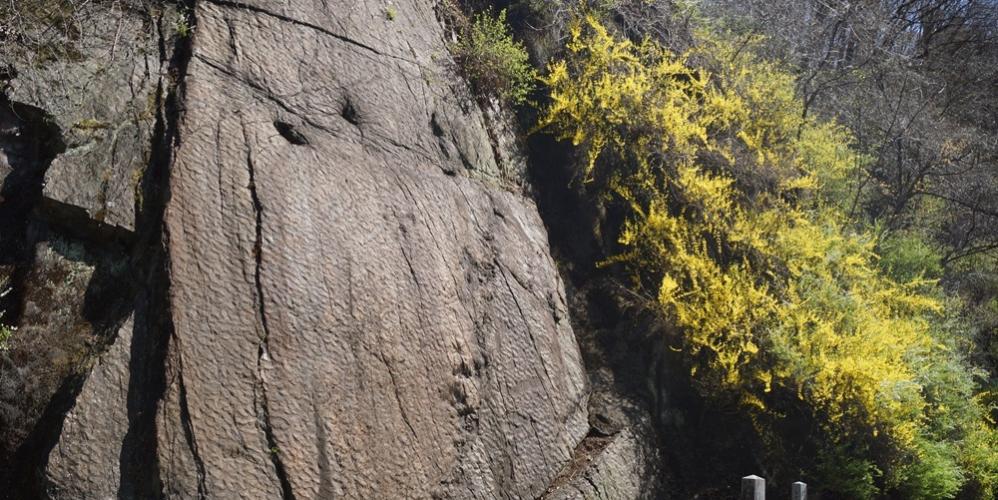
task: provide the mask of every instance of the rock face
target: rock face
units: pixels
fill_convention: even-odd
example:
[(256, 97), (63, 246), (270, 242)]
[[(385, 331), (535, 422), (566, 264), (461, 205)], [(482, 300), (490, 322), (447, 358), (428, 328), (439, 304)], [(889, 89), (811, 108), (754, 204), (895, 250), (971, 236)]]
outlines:
[[(165, 21), (167, 30), (176, 15), (171, 6), (158, 7), (145, 0), (118, 0), (114, 5), (86, 2), (70, 10), (64, 5), (71, 2), (24, 0), (20, 18), (10, 24), (20, 31), (15, 37), (28, 39), (26, 50), (32, 53), (12, 85), (12, 94), (16, 99), (44, 108), (52, 123), (60, 128), (61, 152), (48, 166), (43, 188), (44, 210), (64, 210), (100, 223), (130, 231), (134, 230), (138, 201), (135, 196), (151, 153), (150, 148), (156, 109), (157, 86), (160, 82), (163, 58), (159, 23)], [(36, 26), (26, 26), (25, 17), (35, 22)]]
[(591, 431), (576, 449), (571, 462), (540, 499), (545, 500), (584, 500), (651, 499), (669, 496), (669, 480), (662, 467), (662, 460), (657, 447), (654, 426), (640, 402), (628, 400), (608, 391), (596, 379), (594, 391), (590, 396), (589, 407)]
[(581, 363), (570, 327), (563, 321), (564, 299), (536, 208), (526, 199), (453, 174), (467, 168), (488, 171), (494, 161), (479, 114), (463, 112), (454, 94), (445, 86), (446, 74), (431, 56), (446, 54), (431, 2), (400, 2), (394, 22), (370, 2), (288, 2), (279, 10), (263, 2), (198, 4), (198, 31), (186, 80), (185, 104), (166, 214), (174, 337), (168, 358), (172, 371), (159, 423), (164, 489), (171, 496), (244, 494), (249, 498), (410, 497), (535, 497), (558, 471), (586, 431)]
[[(565, 293), (548, 249), (547, 234), (533, 202), (517, 192), (515, 155), (494, 152), (486, 117), (455, 76), (433, 0), (392, 1), (392, 16), (380, 2), (286, 0), (192, 1), (190, 12), (157, 11), (147, 24), (126, 24), (125, 36), (157, 35), (156, 74), (132, 78), (143, 99), (109, 100), (111, 108), (148, 109), (137, 121), (88, 121), (56, 114), (64, 134), (104, 134), (102, 140), (58, 154), (47, 167), (45, 188), (33, 212), (45, 220), (76, 216), (86, 235), (51, 227), (86, 241), (101, 257), (64, 257), (84, 262), (82, 284), (109, 275), (123, 283), (111, 307), (83, 317), (86, 331), (103, 332), (80, 366), (88, 367), (50, 402), (18, 456), (38, 460), (40, 473), (23, 491), (51, 498), (537, 498), (562, 471), (589, 430), (585, 374), (567, 313)], [(176, 21), (193, 31), (169, 53)], [(124, 245), (124, 270), (102, 264)], [(94, 185), (73, 181), (94, 176), (106, 178)], [(45, 109), (46, 98), (24, 99)]]
[[(58, 433), (62, 414), (71, 404), (97, 355), (108, 348), (135, 303), (130, 254), (133, 232), (141, 204), (135, 197), (149, 161), (162, 58), (158, 21), (172, 9), (160, 9), (155, 16), (140, 0), (119, 1), (112, 7), (99, 2), (81, 4), (73, 11), (31, 0), (10, 5), (18, 10), (17, 17), (0, 19), (2, 68), (0, 77), (0, 182), (0, 310), (4, 322), (17, 324), (19, 330), (0, 351), (0, 484), (25, 475), (21, 465), (39, 460)], [(72, 30), (60, 29), (72, 18)]]

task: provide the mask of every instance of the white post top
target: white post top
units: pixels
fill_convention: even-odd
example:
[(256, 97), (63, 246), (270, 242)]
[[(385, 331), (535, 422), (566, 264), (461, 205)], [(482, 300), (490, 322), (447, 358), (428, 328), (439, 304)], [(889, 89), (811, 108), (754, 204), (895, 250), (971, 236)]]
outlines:
[(765, 480), (759, 476), (753, 475), (742, 477), (741, 484), (741, 489), (740, 500), (765, 500)]
[(799, 481), (792, 484), (792, 500), (806, 500), (807, 494), (807, 485), (804, 483)]

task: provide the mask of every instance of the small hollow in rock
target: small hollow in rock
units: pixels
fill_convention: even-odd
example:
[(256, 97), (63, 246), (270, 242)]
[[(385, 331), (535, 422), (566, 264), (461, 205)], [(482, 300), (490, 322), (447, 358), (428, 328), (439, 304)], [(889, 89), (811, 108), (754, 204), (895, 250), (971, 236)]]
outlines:
[(297, 145), (306, 145), (309, 143), (306, 137), (291, 124), (280, 121), (275, 121), (274, 125), (279, 134), (292, 144)]
[(341, 115), (345, 120), (354, 125), (357, 126), (361, 123), (356, 109), (351, 101), (347, 100), (341, 110)]

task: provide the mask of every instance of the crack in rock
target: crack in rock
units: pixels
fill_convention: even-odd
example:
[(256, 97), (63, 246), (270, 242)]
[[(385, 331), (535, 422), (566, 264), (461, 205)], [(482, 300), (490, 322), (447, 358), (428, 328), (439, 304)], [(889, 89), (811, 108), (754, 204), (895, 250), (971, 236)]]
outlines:
[(180, 361), (178, 380), (179, 393), (180, 415), (181, 423), (186, 443), (190, 451), (197, 470), (198, 498), (203, 499), (208, 498), (206, 479), (206, 468), (205, 463), (200, 454), (192, 423), (189, 407), (186, 387), (184, 383), (182, 361)]
[(283, 462), (271, 422), (269, 401), (263, 371), (263, 362), (270, 359), (268, 345), (270, 337), (270, 331), (267, 319), (262, 279), (263, 207), (256, 186), (256, 174), (249, 142), (247, 136), (247, 165), (249, 176), (249, 189), (255, 213), (255, 238), (253, 250), (255, 261), (255, 273), (254, 273), (259, 319), (263, 332), (258, 349), (257, 370), (257, 375), (260, 393), (259, 408), (261, 419), (261, 425), (265, 434), (269, 455), (280, 483), (283, 500), (294, 500), (294, 495), (286, 468)]
[(419, 66), (419, 63), (399, 56), (383, 52), (371, 46), (344, 35), (329, 30), (323, 27), (298, 19), (249, 4), (224, 0), (206, 0), (208, 3), (223, 7), (246, 10), (252, 12), (268, 16), (281, 21), (304, 27), (335, 38), (343, 42), (382, 57), (387, 57)]

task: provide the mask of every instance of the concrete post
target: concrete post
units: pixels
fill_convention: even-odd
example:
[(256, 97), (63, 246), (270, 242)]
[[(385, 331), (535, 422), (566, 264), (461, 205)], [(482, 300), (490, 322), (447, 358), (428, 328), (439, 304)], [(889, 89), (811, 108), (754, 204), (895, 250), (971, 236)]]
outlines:
[(741, 484), (741, 494), (739, 498), (741, 500), (765, 500), (765, 481), (763, 478), (753, 475), (742, 477)]
[(792, 484), (792, 500), (806, 500), (807, 496), (807, 485), (802, 482), (796, 482)]

